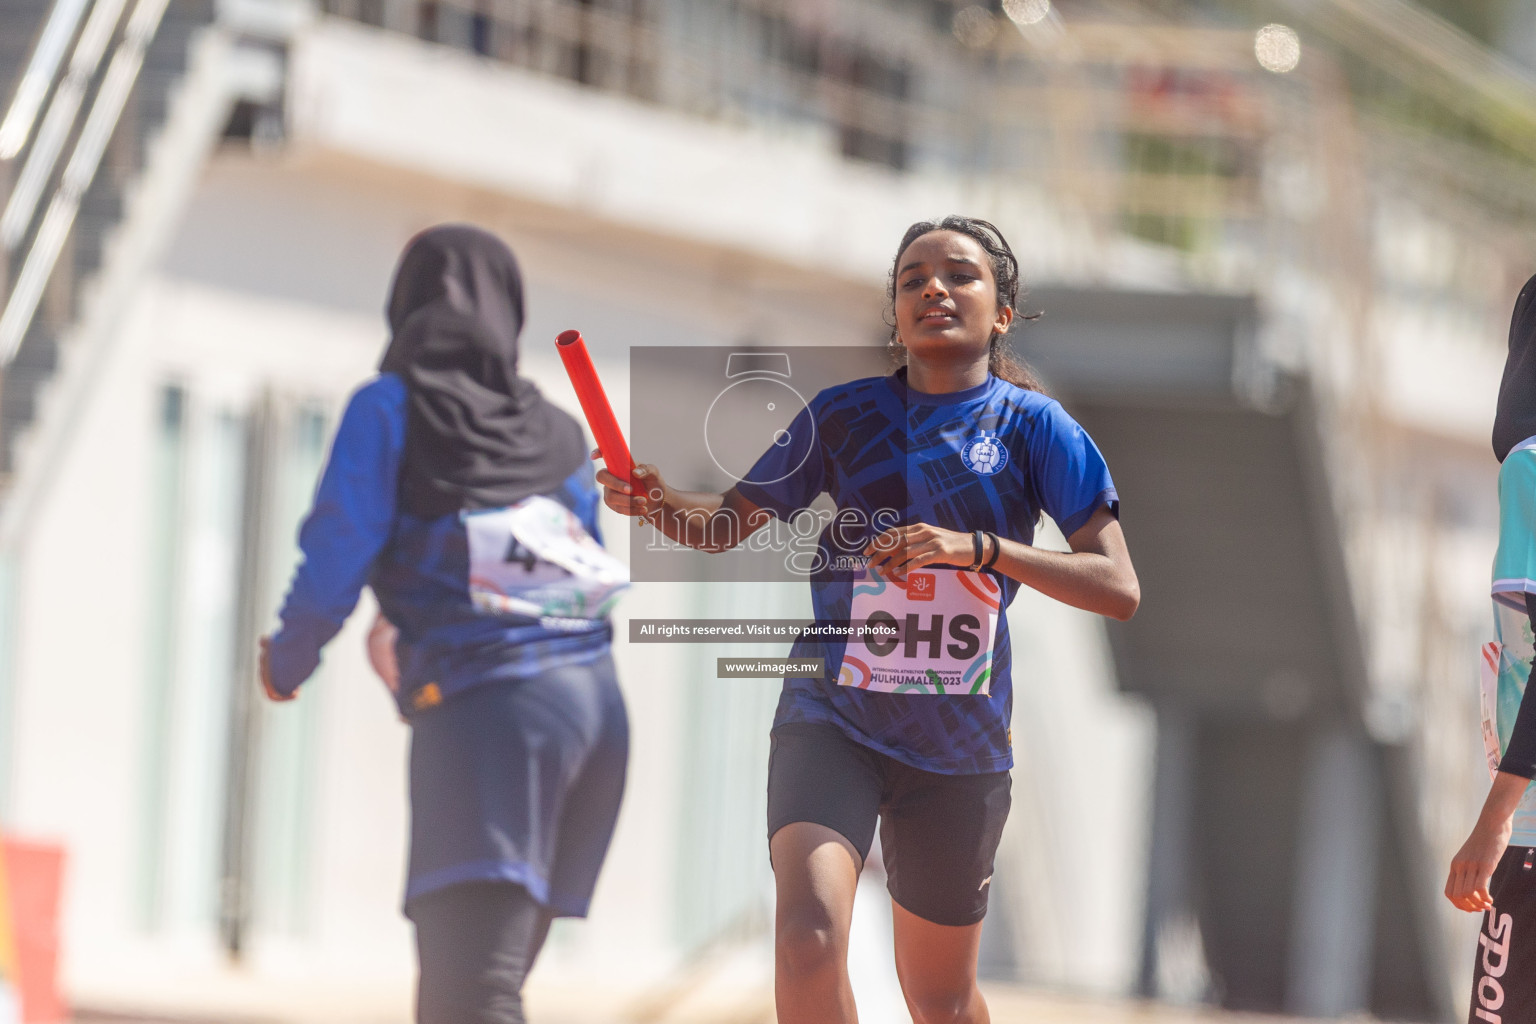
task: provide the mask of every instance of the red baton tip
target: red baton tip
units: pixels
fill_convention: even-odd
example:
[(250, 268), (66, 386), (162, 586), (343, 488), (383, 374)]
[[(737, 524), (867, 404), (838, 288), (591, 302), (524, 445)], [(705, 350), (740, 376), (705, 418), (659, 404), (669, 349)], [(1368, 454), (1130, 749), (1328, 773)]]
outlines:
[(608, 470), (627, 483), (633, 483), (633, 467), (632, 457), (579, 331), (573, 329), (561, 332), (557, 337), (557, 350), (565, 367)]

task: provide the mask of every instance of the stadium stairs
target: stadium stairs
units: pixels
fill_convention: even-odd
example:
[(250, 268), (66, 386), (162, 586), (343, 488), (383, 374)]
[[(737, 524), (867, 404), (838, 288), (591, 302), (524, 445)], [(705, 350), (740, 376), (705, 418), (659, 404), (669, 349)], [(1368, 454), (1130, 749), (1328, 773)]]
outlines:
[[(24, 324), (8, 365), (0, 358), (0, 557), (13, 547), (68, 438), (77, 411), (88, 400), (117, 340), (111, 328), (173, 234), (198, 174), (225, 131), (240, 131), (240, 111), (271, 102), (280, 91), (282, 53), (263, 38), (265, 26), (217, 12), (215, 0), (169, 0), (159, 20), (144, 19), (152, 31), (120, 114), (105, 120), (111, 134), (84, 191), (73, 191), (68, 166), (81, 150), (93, 112), (111, 106), (108, 86), (114, 62), (131, 65), (130, 26), (146, 0), (126, 2), (100, 60), (85, 78), (83, 96), (63, 145), (14, 246), (1, 253), (7, 308), (18, 304), (28, 260), (38, 260), (45, 283), (34, 309), (13, 322)], [(0, 11), (0, 98), (11, 108), (55, 4), (44, 0), (9, 0)], [(22, 149), (0, 165), (0, 193), (8, 202), (37, 147), (40, 130), (61, 93), (90, 13), (109, 0), (86, 3), (28, 130)], [(76, 194), (79, 207), (49, 268), (43, 227), (52, 207), (68, 207)]]

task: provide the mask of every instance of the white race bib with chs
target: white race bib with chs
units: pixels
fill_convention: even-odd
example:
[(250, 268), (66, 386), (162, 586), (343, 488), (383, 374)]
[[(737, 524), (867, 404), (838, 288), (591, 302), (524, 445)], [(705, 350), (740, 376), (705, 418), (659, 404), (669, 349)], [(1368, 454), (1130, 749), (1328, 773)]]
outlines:
[(837, 680), (841, 685), (882, 692), (943, 695), (989, 695), (994, 643), (1002, 593), (998, 584), (986, 573), (949, 569), (923, 569), (909, 572), (905, 580), (895, 581), (867, 573), (853, 584), (850, 623), (856, 631), (847, 644)]
[(476, 608), (488, 614), (514, 615), (536, 619), (547, 628), (577, 630), (589, 628), (604, 617), (629, 583), (626, 567), (602, 548), (586, 531), (577, 517), (562, 504), (545, 496), (532, 496), (506, 508), (463, 513), (469, 549), (469, 595)]

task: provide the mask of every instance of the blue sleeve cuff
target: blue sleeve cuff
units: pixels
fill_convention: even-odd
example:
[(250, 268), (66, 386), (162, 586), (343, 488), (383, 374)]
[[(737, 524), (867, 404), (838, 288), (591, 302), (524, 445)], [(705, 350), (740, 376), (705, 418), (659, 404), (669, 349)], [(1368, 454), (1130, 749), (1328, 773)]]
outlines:
[(1083, 509), (1058, 523), (1064, 537), (1069, 537), (1083, 527), (1092, 517), (1100, 507), (1106, 507), (1118, 518), (1119, 511), (1117, 491), (1111, 487), (1103, 490)]
[(285, 624), (272, 638), (269, 653), (268, 664), (271, 685), (276, 692), (284, 696), (292, 695), (307, 678), (318, 668), (323, 641), (315, 642), (318, 638), (298, 636), (305, 631), (302, 626)]

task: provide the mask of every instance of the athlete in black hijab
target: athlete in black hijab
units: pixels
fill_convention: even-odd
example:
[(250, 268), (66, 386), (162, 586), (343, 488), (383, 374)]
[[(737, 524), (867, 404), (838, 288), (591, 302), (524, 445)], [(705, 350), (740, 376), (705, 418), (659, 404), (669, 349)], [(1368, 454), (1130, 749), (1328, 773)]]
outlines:
[(608, 611), (628, 576), (597, 544), (598, 497), (580, 426), (518, 373), (518, 339), (524, 318), (522, 279), (514, 255), (500, 240), (477, 228), (450, 224), (412, 238), (402, 255), (386, 309), (392, 337), (377, 376), (354, 392), (339, 426), (313, 508), (300, 534), (303, 556), (282, 611), (282, 629), (263, 646), (262, 681), (272, 699), (290, 700), (369, 584), (383, 614), (369, 641), (369, 652), (412, 728), (410, 767), (411, 832), (405, 910), (415, 925), (420, 970), (418, 1024), (523, 1024), (521, 989), (554, 917), (586, 915), (617, 815), (627, 767), (627, 718), (611, 660)]
[[(1536, 686), (1531, 685), (1530, 623), (1536, 622), (1536, 582), (1530, 569), (1536, 536), (1536, 453), (1524, 442), (1536, 436), (1536, 277), (1526, 282), (1516, 301), (1509, 332), (1508, 354), (1498, 396), (1492, 440), (1499, 467), (1499, 541), (1492, 581), (1496, 643), (1484, 648), (1485, 670), (1494, 674), (1494, 691), (1485, 697), (1485, 728), (1490, 757), (1499, 756), (1493, 780), (1474, 828), (1450, 864), (1444, 895), (1461, 910), (1483, 914), (1484, 934), (1475, 964), (1469, 1020), (1536, 1020), (1536, 943), (1529, 939), (1536, 924), (1536, 878), (1530, 869), (1535, 852), (1530, 813), (1530, 782), (1536, 775)], [(1512, 726), (1503, 721), (1509, 699), (1518, 693), (1520, 700)]]
[[(1497, 400), (1493, 437), (1494, 454), (1503, 463), (1515, 447), (1536, 435), (1536, 276), (1528, 280), (1517, 297), (1509, 330), (1508, 353)], [(1519, 710), (1514, 728), (1500, 765), (1500, 771), (1529, 779), (1536, 775), (1536, 688), (1528, 688)], [(1536, 624), (1536, 593), (1524, 592), (1520, 595), (1532, 622)], [(1526, 523), (1523, 528), (1528, 532), (1536, 528), (1536, 524)], [(1501, 524), (1501, 532), (1513, 524)], [(1501, 488), (1506, 485), (1501, 476)]]
[(521, 273), (512, 251), (495, 235), (467, 225), (445, 225), (422, 232), (406, 247), (397, 270), (387, 311), (392, 337), (379, 369), (403, 377), (409, 392), (407, 431), (400, 495), (403, 510), (423, 518), (466, 509), (496, 508), (555, 489), (586, 461), (581, 428), (572, 417), (547, 403), (535, 384), (518, 375), (518, 338), (525, 318)]

